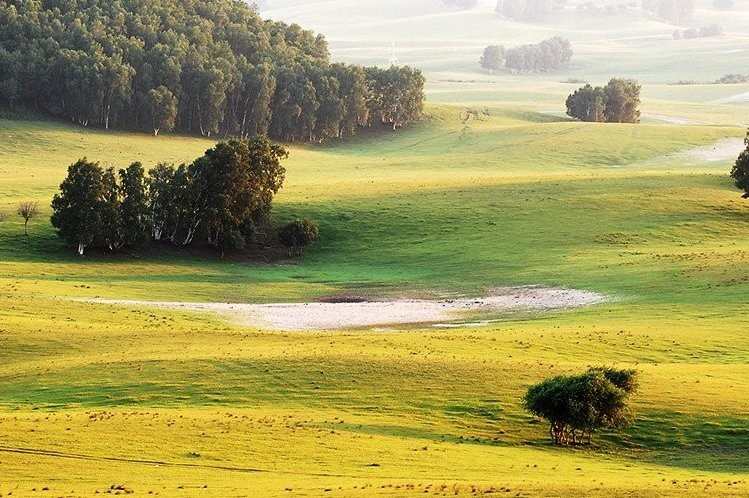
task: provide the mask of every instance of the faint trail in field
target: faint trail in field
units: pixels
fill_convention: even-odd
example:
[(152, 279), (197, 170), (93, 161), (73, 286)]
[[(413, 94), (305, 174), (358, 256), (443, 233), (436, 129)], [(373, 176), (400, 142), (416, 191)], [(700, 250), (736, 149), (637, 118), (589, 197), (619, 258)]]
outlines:
[[(157, 460), (127, 458), (123, 457), (91, 455), (33, 448), (11, 447), (0, 446), (0, 453), (17, 454), (97, 462), (112, 462), (176, 468), (192, 468), (256, 474), (277, 474), (309, 477), (366, 479), (373, 476), (366, 475), (316, 472), (302, 472), (249, 467), (212, 464), (186, 463), (172, 462)], [(381, 479), (414, 479), (414, 476), (391, 476), (378, 474), (374, 476)], [(455, 482), (478, 482), (474, 479), (470, 480), (456, 478), (446, 478)], [(424, 476), (418, 476), (424, 479), (446, 479), (445, 476), (434, 477)], [(376, 468), (369, 465), (367, 468)]]

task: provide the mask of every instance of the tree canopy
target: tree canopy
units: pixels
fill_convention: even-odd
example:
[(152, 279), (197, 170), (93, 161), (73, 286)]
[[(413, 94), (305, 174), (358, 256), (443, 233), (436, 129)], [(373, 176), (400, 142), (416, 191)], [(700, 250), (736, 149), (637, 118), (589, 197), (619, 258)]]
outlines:
[(227, 250), (244, 248), (249, 242), (255, 241), (269, 224), (272, 200), (281, 188), (285, 178), (285, 169), (280, 162), (288, 156), (286, 149), (271, 142), (264, 136), (249, 140), (234, 140), (220, 143), (188, 165), (175, 166), (166, 164), (156, 165), (146, 176), (141, 163), (135, 163), (116, 173), (113, 168), (103, 169), (99, 164), (82, 159), (69, 167), (68, 173), (52, 203), (52, 223), (62, 238), (82, 255), (90, 247), (112, 251), (124, 248), (138, 248), (152, 241), (167, 241), (179, 246), (188, 246), (198, 239), (215, 248), (222, 254)]
[(503, 68), (505, 61), (505, 51), (504, 46), (492, 45), (486, 47), (479, 61), (481, 67), (491, 72), (499, 70)]
[(592, 87), (589, 83), (577, 90), (568, 97), (566, 102), (567, 114), (571, 117), (584, 121), (593, 122), (638, 123), (640, 119), (640, 94), (641, 86), (635, 80), (619, 79), (614, 78), (605, 87)]
[(524, 45), (507, 49), (503, 46), (497, 45), (487, 46), (479, 60), (481, 67), (490, 71), (495, 71), (505, 67), (514, 72), (547, 72), (556, 70), (569, 63), (573, 55), (573, 50), (569, 41), (561, 37), (554, 37), (535, 44)]
[(605, 428), (616, 429), (625, 427), (632, 420), (627, 405), (628, 397), (637, 390), (637, 373), (633, 370), (620, 370), (609, 368), (593, 368), (580, 375), (558, 376), (544, 381), (529, 388), (523, 400), (525, 408), (533, 415), (547, 420), (550, 425), (549, 432), (554, 444), (577, 444), (586, 436), (589, 443), (594, 431)]
[(85, 126), (116, 127), (154, 132), (166, 131), (247, 137), (266, 133), (277, 139), (315, 141), (355, 134), (358, 127), (378, 124), (399, 127), (418, 119), (422, 109), (424, 80), (420, 72), (403, 66), (384, 70), (330, 63), (326, 38), (295, 25), (261, 19), (253, 8), (240, 0), (48, 0), (42, 1), (0, 0), (0, 106), (21, 106), (60, 117)]

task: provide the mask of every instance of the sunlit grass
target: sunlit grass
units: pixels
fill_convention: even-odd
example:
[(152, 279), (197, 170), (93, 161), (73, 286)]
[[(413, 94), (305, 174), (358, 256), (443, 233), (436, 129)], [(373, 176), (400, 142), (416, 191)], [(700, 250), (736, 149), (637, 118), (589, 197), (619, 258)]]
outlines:
[[(0, 148), (0, 208), (10, 211), (19, 199), (36, 198), (45, 207), (27, 239), (16, 216), (0, 224), (0, 494), (84, 496), (123, 483), (137, 495), (222, 496), (390, 496), (499, 494), (513, 496), (744, 496), (747, 492), (749, 353), (749, 315), (745, 309), (749, 280), (749, 209), (726, 176), (730, 161), (703, 163), (682, 160), (673, 153), (745, 133), (738, 127), (638, 125), (605, 126), (574, 123), (514, 107), (492, 107), (482, 120), (461, 121), (461, 107), (429, 106), (430, 120), (400, 134), (376, 134), (338, 145), (292, 148), (287, 185), (274, 207), (278, 221), (304, 215), (320, 221), (323, 240), (299, 261), (265, 262), (214, 258), (182, 252), (73, 256), (56, 237), (48, 221), (48, 202), (69, 163), (83, 155), (122, 167), (131, 161), (189, 160), (211, 145), (207, 140), (83, 131), (54, 123), (1, 121), (7, 140)], [(603, 291), (612, 301), (592, 308), (541, 315), (511, 315), (484, 327), (449, 329), (407, 327), (394, 332), (269, 333), (237, 327), (212, 316), (161, 310), (116, 308), (73, 301), (88, 297), (233, 302), (302, 301), (345, 291), (376, 296), (454, 294), (479, 295), (501, 286), (531, 283)], [(547, 444), (545, 427), (523, 412), (519, 400), (528, 385), (548, 376), (601, 364), (629, 366), (641, 371), (642, 389), (635, 399), (636, 423), (622, 434), (601, 434), (591, 449), (556, 449)]]

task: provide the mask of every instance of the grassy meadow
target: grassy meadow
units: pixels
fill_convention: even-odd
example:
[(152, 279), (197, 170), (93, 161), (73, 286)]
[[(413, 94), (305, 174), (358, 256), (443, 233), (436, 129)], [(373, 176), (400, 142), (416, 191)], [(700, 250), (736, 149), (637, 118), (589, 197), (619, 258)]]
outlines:
[[(523, 109), (497, 105), (468, 120), (465, 106), (429, 105), (429, 120), (408, 131), (367, 136), (339, 145), (292, 148), (287, 185), (276, 204), (277, 220), (306, 215), (320, 221), (324, 239), (300, 261), (213, 260), (190, 254), (74, 257), (57, 239), (48, 221), (48, 202), (69, 163), (83, 155), (118, 166), (131, 161), (188, 160), (211, 145), (207, 140), (86, 131), (50, 122), (3, 121), (1, 196), (6, 213), (21, 199), (36, 198), (44, 207), (27, 240), (17, 216), (0, 223), (0, 344), (0, 493), (16, 496), (87, 496), (120, 484), (137, 495), (192, 496), (385, 496), (506, 494), (512, 496), (742, 496), (749, 492), (745, 455), (749, 448), (748, 316), (746, 309), (749, 207), (741, 201), (726, 175), (729, 161), (702, 162), (682, 152), (744, 134), (737, 126), (615, 125), (582, 124)], [(271, 333), (238, 327), (206, 315), (86, 304), (71, 299), (89, 297), (234, 302), (302, 301), (342, 293), (387, 296), (481, 295), (494, 287), (530, 284), (559, 285), (607, 293), (612, 301), (589, 309), (540, 315), (508, 315), (490, 326), (452, 329), (408, 327), (389, 332)], [(635, 399), (637, 422), (626, 433), (600, 435), (593, 450), (557, 449), (546, 443), (546, 428), (522, 412), (519, 401), (526, 386), (550, 375), (599, 364), (633, 366), (642, 372), (642, 391)]]
[[(383, 2), (384, 8), (357, 1), (317, 2), (314, 8), (289, 0), (268, 13), (328, 32), (335, 57), (368, 64), (389, 56), (393, 39), (402, 61), (428, 69), (428, 118), (408, 130), (366, 134), (344, 143), (291, 147), (286, 185), (273, 206), (277, 222), (304, 216), (320, 222), (322, 239), (299, 260), (220, 259), (186, 251), (77, 257), (56, 236), (49, 222), (49, 203), (70, 164), (82, 156), (121, 168), (132, 162), (189, 161), (214, 144), (207, 139), (98, 131), (40, 119), (0, 118), (0, 212), (8, 215), (0, 224), (0, 496), (70, 497), (116, 494), (192, 497), (299, 496), (740, 497), (749, 496), (749, 207), (727, 177), (732, 160), (691, 153), (745, 136), (749, 103), (732, 98), (749, 91), (749, 85), (673, 85), (679, 78), (712, 81), (746, 59), (746, 38), (739, 30), (749, 11), (737, 10), (723, 38), (689, 48), (667, 39), (673, 28), (654, 21), (633, 21), (599, 41), (605, 26), (587, 25), (570, 32), (565, 20), (533, 27), (487, 17), (483, 11), (447, 15), (424, 10), (427, 2)], [(207, 302), (304, 302), (332, 296), (413, 297), (480, 296), (513, 285), (561, 286), (605, 293), (608, 303), (573, 311), (505, 314), (489, 325), (440, 328), (426, 325), (377, 330), (280, 333), (241, 327), (208, 314), (90, 304), (88, 298)], [(520, 400), (528, 386), (547, 377), (600, 365), (636, 368), (642, 375), (634, 425), (623, 432), (597, 434), (592, 448), (556, 448), (548, 442), (547, 426), (524, 413)], [(563, 98), (578, 85), (560, 82), (580, 76), (598, 83), (617, 75), (643, 78), (642, 125), (582, 124), (563, 117)], [(567, 72), (539, 77), (481, 74), (474, 63), (486, 42), (534, 41), (568, 30), (581, 55)], [(14, 206), (27, 198), (41, 203), (26, 238)], [(402, 5), (405, 20), (382, 15)]]

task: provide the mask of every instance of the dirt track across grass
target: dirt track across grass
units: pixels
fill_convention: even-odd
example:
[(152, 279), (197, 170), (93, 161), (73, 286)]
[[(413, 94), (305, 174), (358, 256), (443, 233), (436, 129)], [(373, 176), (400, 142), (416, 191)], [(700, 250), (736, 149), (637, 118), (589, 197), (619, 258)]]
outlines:
[(441, 300), (405, 299), (384, 301), (257, 304), (158, 302), (98, 299), (87, 301), (92, 303), (142, 307), (150, 307), (214, 313), (234, 323), (270, 330), (290, 331), (352, 329), (413, 324), (448, 322), (473, 317), (482, 313), (487, 314), (508, 311), (541, 311), (565, 309), (598, 304), (606, 301), (606, 296), (588, 291), (533, 286), (497, 289), (488, 297)]

